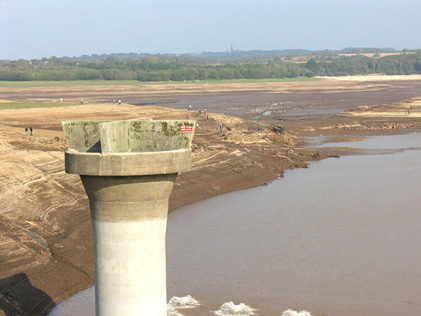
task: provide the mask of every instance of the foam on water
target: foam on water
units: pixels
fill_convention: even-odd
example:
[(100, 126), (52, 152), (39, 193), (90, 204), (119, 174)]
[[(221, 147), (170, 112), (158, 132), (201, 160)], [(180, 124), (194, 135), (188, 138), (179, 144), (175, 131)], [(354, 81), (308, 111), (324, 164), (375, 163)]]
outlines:
[(184, 315), (180, 313), (180, 311), (179, 313), (175, 307), (169, 304), (167, 306), (167, 316), (182, 316)]
[(188, 296), (181, 297), (173, 296), (169, 301), (167, 307), (167, 315), (170, 316), (182, 316), (184, 315), (177, 310), (179, 309), (194, 308), (201, 305), (200, 304), (200, 303), (190, 295), (186, 295)]
[(313, 316), (308, 311), (304, 310), (299, 312), (289, 309), (285, 311), (280, 315), (283, 316)]
[(232, 302), (226, 302), (221, 306), (219, 310), (215, 312), (216, 315), (221, 316), (231, 315), (244, 316), (254, 315), (254, 311), (256, 310), (247, 305), (243, 303), (241, 303), (237, 305)]
[(180, 297), (174, 296), (170, 299), (168, 304), (173, 307), (176, 308), (193, 308), (199, 306), (200, 306), (199, 302), (191, 296), (190, 295), (186, 295), (188, 296)]

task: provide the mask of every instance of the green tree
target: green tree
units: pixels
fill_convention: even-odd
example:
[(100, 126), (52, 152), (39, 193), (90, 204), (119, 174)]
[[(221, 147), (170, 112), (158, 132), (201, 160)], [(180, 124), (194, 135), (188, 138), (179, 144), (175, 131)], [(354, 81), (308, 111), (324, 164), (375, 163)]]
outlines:
[(317, 62), (313, 59), (311, 59), (306, 63), (305, 67), (312, 72), (312, 73), (317, 74), (320, 68), (320, 67)]

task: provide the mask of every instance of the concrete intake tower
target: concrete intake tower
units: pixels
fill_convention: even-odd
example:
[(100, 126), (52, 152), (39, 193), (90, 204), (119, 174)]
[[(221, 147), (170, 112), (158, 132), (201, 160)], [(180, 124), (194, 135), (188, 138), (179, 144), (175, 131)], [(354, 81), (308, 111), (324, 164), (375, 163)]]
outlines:
[(95, 302), (97, 316), (135, 315), (140, 316), (167, 316), (165, 240), (169, 197), (178, 173), (190, 170), (192, 165), (191, 146), (195, 125), (195, 121), (160, 121), (146, 118), (126, 121), (70, 121), (62, 122), (68, 145), (68, 149), (65, 154), (65, 168), (67, 173), (79, 174), (89, 199), (95, 246)]

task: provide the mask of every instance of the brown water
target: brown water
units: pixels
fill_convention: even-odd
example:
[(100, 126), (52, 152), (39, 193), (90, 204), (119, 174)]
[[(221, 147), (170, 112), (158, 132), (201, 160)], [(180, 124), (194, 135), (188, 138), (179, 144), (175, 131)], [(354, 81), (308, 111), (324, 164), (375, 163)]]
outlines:
[[(190, 295), (201, 302), (201, 307), (180, 311), (186, 315), (212, 315), (224, 302), (245, 303), (256, 309), (255, 315), (280, 316), (285, 309), (308, 310), (314, 316), (345, 316), (368, 315), (372, 316), (421, 315), (421, 253), (418, 245), (421, 238), (421, 149), (421, 133), (403, 136), (379, 137), (369, 148), (415, 148), (393, 154), (343, 157), (339, 159), (334, 158), (312, 163), (309, 168), (288, 171), (285, 177), (267, 186), (232, 193), (203, 201), (178, 209), (170, 214), (167, 235), (167, 273), (168, 297)], [(75, 312), (75, 307), (81, 307), (77, 315), (93, 315), (93, 293), (91, 289), (58, 306), (54, 315), (65, 316), (67, 311)]]
[[(196, 315), (205, 315), (204, 311), (217, 310), (225, 301), (243, 302), (257, 309), (259, 315), (279, 315), (288, 308), (296, 310), (306, 309), (314, 315), (369, 315), (374, 316), (421, 315), (421, 253), (418, 248), (421, 237), (421, 150), (412, 150), (404, 152), (386, 155), (355, 156), (324, 160), (310, 165), (310, 169), (298, 169), (287, 172), (285, 178), (268, 186), (224, 195), (182, 208), (170, 214), (167, 236), (168, 295), (191, 295), (202, 303), (203, 308)], [(407, 147), (420, 147), (421, 134), (380, 138), (372, 146), (382, 148), (399, 148), (403, 141)]]

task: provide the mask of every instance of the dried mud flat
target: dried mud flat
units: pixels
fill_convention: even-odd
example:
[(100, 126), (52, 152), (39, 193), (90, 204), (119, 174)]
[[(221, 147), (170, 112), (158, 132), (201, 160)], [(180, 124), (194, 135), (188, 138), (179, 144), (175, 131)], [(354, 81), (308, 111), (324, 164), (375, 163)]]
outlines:
[[(63, 152), (66, 148), (60, 121), (100, 119), (108, 120), (150, 117), (157, 119), (184, 119), (188, 115), (200, 123), (194, 139), (193, 154), (194, 166), (193, 171), (179, 175), (170, 202), (171, 209), (226, 192), (266, 184), (283, 174), (284, 169), (303, 167), (310, 161), (350, 153), (351, 149), (311, 149), (304, 146), (304, 136), (328, 136), (332, 141), (355, 140), (371, 135), (401, 133), (421, 129), (421, 81), (345, 81), (326, 80), (300, 83), (209, 85), (102, 87), (0, 88), (1, 99), (19, 101), (56, 101), (61, 97), (65, 100), (85, 100), (85, 105), (54, 108), (44, 108), (0, 111), (0, 204), (0, 315), (44, 315), (59, 302), (94, 283), (92, 234), (87, 199), (78, 176), (65, 174)], [(114, 105), (108, 101), (115, 97), (141, 106), (126, 104)], [(34, 127), (34, 136), (25, 136), (24, 129), (27, 125)], [(255, 120), (249, 118), (267, 111), (272, 113)], [(187, 110), (189, 104), (193, 104), (193, 111)], [(319, 105), (314, 105), (314, 100), (320, 100)], [(153, 106), (160, 104), (173, 108)], [(297, 108), (295, 102), (301, 102)]]

